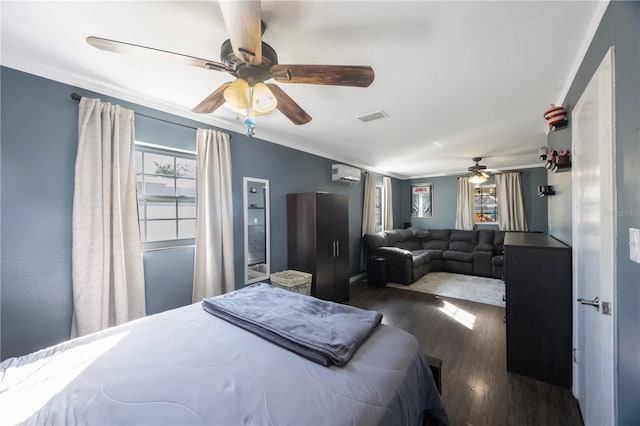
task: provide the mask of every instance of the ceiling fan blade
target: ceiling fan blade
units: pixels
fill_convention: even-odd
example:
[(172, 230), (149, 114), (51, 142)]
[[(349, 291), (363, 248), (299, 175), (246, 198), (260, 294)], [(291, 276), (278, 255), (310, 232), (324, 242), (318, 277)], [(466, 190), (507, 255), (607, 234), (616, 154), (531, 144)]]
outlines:
[(374, 81), (374, 70), (369, 66), (350, 66), (328, 65), (275, 65), (270, 69), (273, 78), (281, 82), (327, 85), (363, 87), (367, 87)]
[(202, 102), (192, 109), (192, 112), (197, 113), (202, 113), (204, 114), (213, 112), (225, 103), (224, 95), (224, 91), (232, 82), (227, 82), (219, 87), (202, 101)]
[(179, 63), (219, 71), (233, 72), (234, 70), (226, 65), (215, 61), (190, 56), (154, 48), (134, 44), (91, 36), (85, 40), (92, 46), (102, 50), (118, 53), (149, 57), (165, 60), (170, 60)]
[(269, 83), (267, 85), (277, 100), (277, 109), (281, 112), (295, 124), (298, 125), (308, 123), (312, 118), (291, 98), (279, 87), (273, 84)]
[(257, 0), (251, 0), (249, 1), (220, 1), (219, 4), (235, 55), (247, 64), (258, 65), (262, 63), (262, 37), (261, 14), (261, 3)]

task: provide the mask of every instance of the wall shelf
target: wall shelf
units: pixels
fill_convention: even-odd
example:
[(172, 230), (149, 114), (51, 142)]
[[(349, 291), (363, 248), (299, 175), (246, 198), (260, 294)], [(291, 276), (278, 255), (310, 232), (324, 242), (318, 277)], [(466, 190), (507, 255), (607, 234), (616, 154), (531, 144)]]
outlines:
[(565, 163), (558, 163), (556, 162), (552, 167), (550, 170), (555, 173), (570, 171), (571, 167), (571, 162)]
[(555, 195), (555, 191), (554, 191), (552, 186), (548, 185), (542, 185), (538, 187), (538, 195), (539, 197), (543, 197), (551, 195)]

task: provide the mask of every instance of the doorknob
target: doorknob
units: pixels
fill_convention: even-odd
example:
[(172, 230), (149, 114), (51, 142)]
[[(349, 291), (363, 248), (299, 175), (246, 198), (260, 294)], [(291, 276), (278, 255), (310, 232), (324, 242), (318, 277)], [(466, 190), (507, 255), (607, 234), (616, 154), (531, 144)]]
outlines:
[(581, 298), (577, 299), (577, 301), (584, 305), (589, 305), (595, 307), (598, 312), (600, 308), (600, 304), (599, 297), (594, 298), (596, 299), (590, 300)]

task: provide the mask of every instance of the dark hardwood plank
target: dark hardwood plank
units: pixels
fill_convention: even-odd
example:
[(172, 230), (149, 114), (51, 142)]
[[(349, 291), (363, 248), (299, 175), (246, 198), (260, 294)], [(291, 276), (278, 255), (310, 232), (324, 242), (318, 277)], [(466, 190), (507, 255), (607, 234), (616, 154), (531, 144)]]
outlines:
[(353, 286), (349, 304), (366, 309), (376, 310), (383, 313), (383, 323), (403, 329), (413, 334), (420, 341), (422, 352), (443, 360), (442, 371), (443, 399), (449, 415), (451, 425), (471, 426), (492, 425), (529, 425), (560, 426), (583, 425), (577, 402), (568, 390), (515, 374), (506, 372), (506, 333), (504, 321), (505, 308), (388, 287), (374, 287), (361, 282)]

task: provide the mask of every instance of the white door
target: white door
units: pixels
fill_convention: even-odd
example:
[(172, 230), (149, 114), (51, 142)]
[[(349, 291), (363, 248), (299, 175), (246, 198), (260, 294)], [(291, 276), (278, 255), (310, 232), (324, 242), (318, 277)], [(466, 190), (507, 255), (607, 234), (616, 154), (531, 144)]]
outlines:
[(574, 366), (574, 394), (578, 400), (586, 426), (614, 425), (615, 421), (615, 360), (614, 356), (615, 332), (615, 309), (614, 303), (615, 275), (615, 224), (614, 121), (614, 52), (612, 47), (608, 52), (581, 96), (572, 113), (572, 158), (573, 230), (573, 285), (576, 298), (574, 309), (574, 346), (576, 350), (576, 362)]

